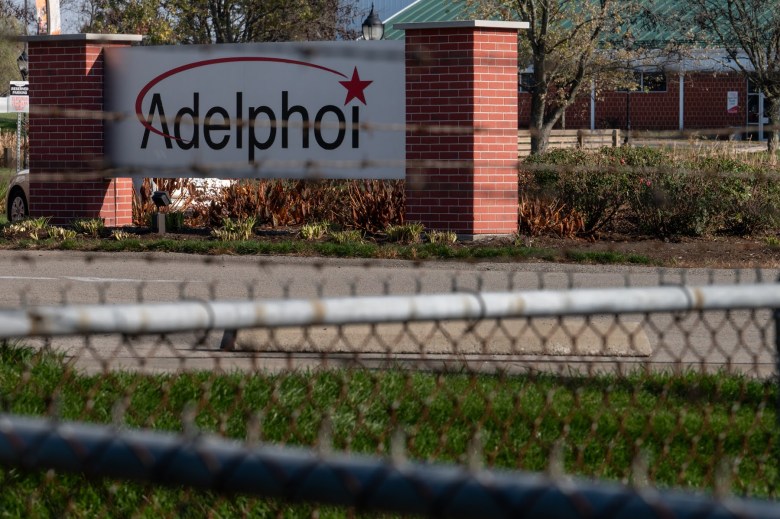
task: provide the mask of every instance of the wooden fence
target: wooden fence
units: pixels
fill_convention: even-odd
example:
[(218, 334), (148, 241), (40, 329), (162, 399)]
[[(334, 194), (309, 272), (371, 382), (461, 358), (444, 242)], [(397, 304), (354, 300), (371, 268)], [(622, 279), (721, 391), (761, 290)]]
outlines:
[[(578, 129), (573, 130), (552, 130), (549, 142), (549, 148), (568, 149), (580, 148), (581, 149), (597, 149), (606, 146), (618, 146), (622, 144), (623, 140), (623, 131), (616, 129), (588, 130)], [(520, 130), (518, 133), (518, 157), (521, 158), (528, 156), (531, 150), (531, 132), (528, 130)]]

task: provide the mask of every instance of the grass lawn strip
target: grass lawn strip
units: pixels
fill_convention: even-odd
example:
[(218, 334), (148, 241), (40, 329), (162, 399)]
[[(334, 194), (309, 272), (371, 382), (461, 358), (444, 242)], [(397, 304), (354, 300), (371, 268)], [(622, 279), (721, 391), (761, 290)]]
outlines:
[[(780, 487), (777, 462), (778, 434), (774, 401), (776, 383), (734, 375), (670, 374), (633, 374), (626, 376), (593, 376), (438, 374), (402, 371), (336, 370), (275, 375), (203, 372), (155, 376), (124, 373), (84, 376), (69, 369), (58, 356), (4, 343), (0, 350), (0, 386), (4, 411), (24, 415), (48, 415), (54, 404), (61, 419), (110, 424), (117, 401), (127, 405), (123, 420), (128, 427), (172, 431), (182, 431), (182, 418), (191, 404), (196, 406), (195, 422), (202, 431), (240, 439), (247, 437), (247, 423), (259, 416), (263, 441), (275, 444), (315, 446), (325, 417), (331, 419), (334, 449), (386, 456), (393, 431), (405, 431), (409, 459), (462, 463), (475, 430), (479, 429), (483, 446), (482, 457), (486, 467), (544, 471), (557, 444), (563, 447), (565, 470), (574, 475), (627, 482), (638, 452), (648, 460), (650, 481), (657, 486), (712, 491), (721, 472), (722, 460), (728, 460), (732, 491), (737, 495), (777, 498)], [(145, 484), (86, 479), (80, 476), (1, 469), (0, 508), (12, 515), (91, 517), (97, 515), (156, 517), (163, 515), (229, 515), (310, 517), (313, 508), (240, 496), (222, 496), (185, 489), (167, 489)], [(345, 517), (342, 511), (325, 507), (317, 512), (323, 517)]]
[(438, 243), (400, 244), (352, 243), (338, 243), (323, 241), (290, 240), (264, 241), (260, 239), (241, 241), (231, 241), (172, 239), (167, 238), (151, 239), (129, 238), (121, 240), (96, 239), (80, 236), (75, 239), (40, 238), (36, 239), (22, 238), (11, 240), (0, 239), (0, 248), (34, 250), (68, 250), (98, 252), (169, 252), (208, 255), (221, 254), (248, 255), (295, 255), (352, 258), (403, 259), (413, 260), (434, 259), (456, 259), (460, 260), (493, 259), (535, 260), (580, 263), (653, 265), (651, 258), (638, 254), (625, 254), (614, 251), (605, 252), (562, 250), (521, 246), (487, 246), (473, 245), (466, 247), (459, 247)]

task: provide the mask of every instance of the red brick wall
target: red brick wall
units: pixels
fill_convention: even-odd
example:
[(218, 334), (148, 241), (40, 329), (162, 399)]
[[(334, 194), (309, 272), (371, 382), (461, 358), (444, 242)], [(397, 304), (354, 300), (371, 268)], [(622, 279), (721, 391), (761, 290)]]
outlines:
[[(686, 129), (721, 128), (744, 125), (746, 121), (746, 81), (740, 74), (728, 74), (696, 73), (685, 76), (684, 125)], [(667, 76), (667, 92), (632, 92), (630, 102), (631, 123), (634, 130), (677, 130), (679, 126), (679, 76), (670, 72)], [(624, 92), (603, 92), (597, 100), (595, 114), (595, 125), (597, 129), (606, 128), (626, 129), (627, 125), (628, 94)], [(589, 90), (567, 110), (565, 124), (568, 129), (590, 128), (590, 94)], [(526, 129), (530, 122), (530, 93), (519, 93), (519, 126)], [(728, 91), (739, 91), (739, 108), (736, 114), (726, 113)]]
[[(745, 125), (747, 120), (747, 83), (744, 77), (738, 74), (723, 74), (717, 75), (702, 73), (687, 75), (685, 79), (685, 105), (684, 112), (686, 129), (722, 128)], [(727, 94), (730, 90), (739, 92), (739, 106), (736, 114), (727, 114)]]
[[(30, 150), (30, 211), (33, 216), (49, 216), (55, 224), (69, 224), (76, 218), (103, 218), (108, 227), (132, 224), (132, 183), (130, 179), (105, 180), (100, 173), (103, 157), (103, 121), (98, 117), (80, 116), (56, 117), (51, 114), (31, 113), (29, 130)], [(63, 40), (53, 37), (49, 39), (39, 38), (29, 42), (30, 98), (32, 107), (83, 110), (100, 114), (103, 109), (103, 49), (111, 44), (93, 43), (83, 40)]]
[[(406, 221), (422, 221), (427, 228), (455, 231), (463, 235), (509, 234), (517, 231), (517, 176), (514, 168), (517, 158), (517, 33), (512, 29), (464, 28), (406, 29), (406, 107), (408, 125), (457, 126), (457, 131), (432, 132), (424, 130), (407, 132), (407, 168)], [(458, 161), (458, 167), (413, 166), (418, 161)]]

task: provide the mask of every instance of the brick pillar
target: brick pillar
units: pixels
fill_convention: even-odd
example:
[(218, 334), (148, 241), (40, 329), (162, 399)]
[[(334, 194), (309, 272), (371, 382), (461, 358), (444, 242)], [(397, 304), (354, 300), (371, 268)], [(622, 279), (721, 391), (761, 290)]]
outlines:
[[(399, 24), (394, 27), (406, 30), (406, 121), (410, 125), (450, 126), (458, 129), (435, 132), (424, 130), (407, 132), (406, 157), (410, 164), (406, 171), (406, 222), (421, 221), (428, 229), (455, 230), (463, 240), (517, 232), (518, 209), (517, 150), (518, 126), (518, 87), (517, 46), (518, 30), (529, 26), (522, 22), (460, 21), (452, 22)], [(456, 166), (439, 165), (415, 167), (414, 161), (458, 161)]]
[(107, 226), (132, 225), (132, 181), (128, 178), (104, 178), (99, 174), (103, 164), (104, 142), (102, 119), (78, 114), (71, 117), (58, 117), (45, 113), (47, 108), (68, 109), (103, 112), (103, 49), (112, 46), (127, 46), (141, 41), (141, 35), (108, 35), (76, 34), (72, 35), (35, 36), (27, 37), (28, 47), (31, 115), (29, 127), (30, 193), (29, 207), (31, 215), (51, 217), (52, 223), (67, 224), (78, 218), (102, 218)]

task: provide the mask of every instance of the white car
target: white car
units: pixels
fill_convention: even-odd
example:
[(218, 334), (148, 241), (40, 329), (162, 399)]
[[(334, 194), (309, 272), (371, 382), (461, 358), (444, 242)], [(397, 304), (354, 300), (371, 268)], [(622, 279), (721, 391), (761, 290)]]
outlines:
[(6, 201), (7, 213), (8, 222), (15, 222), (27, 217), (29, 214), (29, 169), (24, 169), (13, 175), (9, 183)]
[[(13, 175), (10, 181), (6, 199), (7, 217), (9, 222), (16, 222), (29, 216), (29, 169), (24, 169)], [(205, 179), (192, 179), (193, 184), (208, 195), (215, 196), (221, 188), (229, 185), (235, 181), (218, 179), (207, 178)], [(174, 202), (174, 205), (187, 205), (187, 194), (178, 190), (171, 194), (171, 198)], [(134, 179), (134, 187), (137, 191), (136, 192), (140, 191), (139, 186)]]

